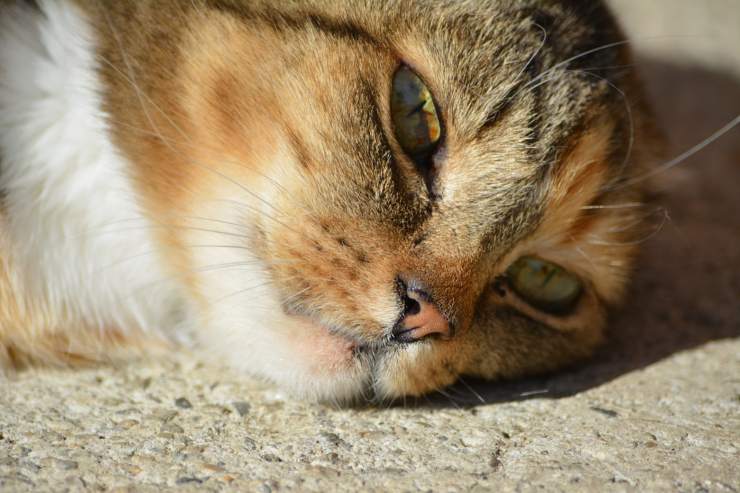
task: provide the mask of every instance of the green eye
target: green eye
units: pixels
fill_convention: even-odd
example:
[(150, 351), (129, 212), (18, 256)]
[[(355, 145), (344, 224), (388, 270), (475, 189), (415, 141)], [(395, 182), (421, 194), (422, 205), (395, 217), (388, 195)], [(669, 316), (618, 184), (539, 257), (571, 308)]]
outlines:
[(579, 299), (583, 290), (582, 282), (574, 275), (556, 264), (531, 256), (525, 256), (520, 258), (507, 269), (507, 274), (511, 288), (526, 302), (543, 311), (557, 315), (565, 315), (572, 311)]
[(418, 76), (406, 66), (402, 66), (396, 72), (393, 79), (391, 102), (391, 115), (397, 140), (405, 152), (416, 162), (425, 161), (435, 149), (441, 137), (441, 125), (437, 115), (434, 101), (430, 91)]

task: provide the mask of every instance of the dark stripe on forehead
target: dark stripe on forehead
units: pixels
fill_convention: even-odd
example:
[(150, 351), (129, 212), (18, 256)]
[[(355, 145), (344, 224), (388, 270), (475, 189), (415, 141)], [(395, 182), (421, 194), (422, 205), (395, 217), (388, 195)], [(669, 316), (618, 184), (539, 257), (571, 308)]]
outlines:
[[(543, 62), (542, 58), (548, 33), (554, 20), (550, 14), (537, 8), (525, 8), (512, 11), (506, 11), (501, 15), (512, 16), (512, 23), (521, 22), (522, 17), (532, 22), (519, 36), (519, 42), (528, 47), (523, 52), (521, 67), (516, 69), (512, 79), (513, 84), (502, 98), (494, 103), (476, 133), (476, 137), (479, 137), (501, 121), (516, 102), (529, 92), (534, 94), (537, 100), (535, 105), (540, 107), (539, 100), (541, 92), (537, 86), (533, 89), (528, 86), (543, 70)], [(537, 126), (538, 122), (532, 122), (532, 126)], [(538, 130), (533, 129), (532, 133), (537, 134)], [(526, 51), (531, 49), (531, 53)]]
[(299, 31), (311, 29), (315, 29), (332, 37), (381, 46), (387, 44), (381, 42), (362, 27), (355, 23), (347, 20), (339, 20), (312, 11), (293, 9), (289, 11), (283, 11), (271, 6), (257, 7), (246, 5), (242, 2), (230, 0), (214, 0), (206, 2), (208, 6), (215, 10), (228, 13), (248, 21), (265, 24), (278, 31), (289, 30)]

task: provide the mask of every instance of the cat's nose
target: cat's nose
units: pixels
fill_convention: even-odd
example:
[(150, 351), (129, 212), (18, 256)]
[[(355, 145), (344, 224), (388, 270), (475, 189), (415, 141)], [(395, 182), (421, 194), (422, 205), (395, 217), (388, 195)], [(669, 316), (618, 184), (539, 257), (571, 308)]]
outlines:
[(394, 328), (391, 337), (394, 342), (408, 343), (415, 342), (430, 336), (434, 336), (447, 339), (452, 336), (451, 326), (448, 320), (425, 291), (414, 287), (405, 289), (402, 293), (404, 308), (401, 318)]

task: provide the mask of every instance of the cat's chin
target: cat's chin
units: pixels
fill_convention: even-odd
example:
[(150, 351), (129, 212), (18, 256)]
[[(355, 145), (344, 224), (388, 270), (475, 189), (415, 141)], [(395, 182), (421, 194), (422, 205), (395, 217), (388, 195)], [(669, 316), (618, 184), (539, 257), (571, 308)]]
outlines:
[(290, 389), (298, 396), (324, 402), (342, 403), (390, 400), (404, 396), (418, 396), (450, 384), (456, 379), (456, 375), (439, 371), (429, 371), (429, 366), (440, 366), (439, 354), (431, 340), (405, 345), (389, 345), (382, 341), (374, 344), (362, 344), (311, 318), (299, 315), (290, 315), (292, 334), (286, 346), (295, 356), (293, 363), (301, 367), (290, 381), (272, 377), (278, 384)]
[(454, 378), (448, 376), (440, 381), (439, 371), (428, 372), (430, 366), (440, 366), (434, 344), (430, 341), (404, 345), (390, 345), (382, 341), (375, 344), (362, 344), (323, 323), (308, 316), (274, 311), (269, 318), (264, 318), (257, 324), (218, 324), (218, 333), (211, 332), (206, 339), (201, 335), (198, 345), (206, 349), (213, 359), (242, 371), (265, 379), (276, 384), (298, 398), (327, 403), (339, 404), (358, 403), (392, 399), (407, 395), (419, 395), (449, 384)]

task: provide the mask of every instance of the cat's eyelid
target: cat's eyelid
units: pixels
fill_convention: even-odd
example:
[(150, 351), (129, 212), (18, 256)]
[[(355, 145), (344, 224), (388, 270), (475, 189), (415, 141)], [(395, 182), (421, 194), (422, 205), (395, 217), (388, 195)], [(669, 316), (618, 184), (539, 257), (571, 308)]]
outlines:
[(556, 316), (566, 316), (574, 311), (583, 293), (583, 281), (576, 274), (559, 264), (534, 255), (525, 255), (520, 257), (507, 267), (506, 274), (509, 286), (521, 299), (540, 311)]

